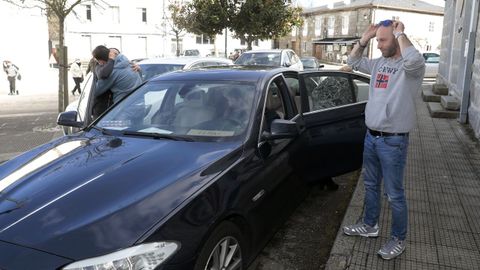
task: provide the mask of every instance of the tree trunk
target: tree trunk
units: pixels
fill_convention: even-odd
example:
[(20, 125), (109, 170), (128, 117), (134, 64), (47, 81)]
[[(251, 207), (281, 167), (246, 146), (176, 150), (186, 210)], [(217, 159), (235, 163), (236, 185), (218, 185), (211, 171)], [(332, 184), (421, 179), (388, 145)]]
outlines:
[(249, 39), (247, 39), (247, 50), (252, 50), (252, 43), (253, 41)]
[[(217, 57), (218, 57), (218, 49), (216, 43), (216, 35), (211, 39), (213, 40), (214, 50), (214, 56)], [(210, 56), (212, 56), (211, 54)]]
[(177, 31), (175, 32), (176, 42), (176, 56), (179, 57), (180, 55), (179, 42), (180, 44), (179, 39), (179, 32)]
[[(58, 108), (59, 112), (63, 112), (68, 104), (68, 76), (69, 75), (65, 76), (66, 72), (68, 75), (68, 65), (67, 61), (68, 61), (67, 53), (64, 47), (64, 22), (65, 18), (59, 18), (59, 40), (58, 51), (60, 52), (59, 57), (59, 77), (58, 100)], [(67, 80), (64, 79), (67, 78)]]

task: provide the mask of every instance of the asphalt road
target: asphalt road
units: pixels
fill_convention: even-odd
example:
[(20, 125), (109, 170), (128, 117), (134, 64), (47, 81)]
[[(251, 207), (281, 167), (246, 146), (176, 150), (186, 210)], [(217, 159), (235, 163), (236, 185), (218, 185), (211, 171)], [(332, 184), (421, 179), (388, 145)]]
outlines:
[(8, 96), (5, 91), (0, 92), (0, 162), (5, 160), (39, 145), (47, 142), (61, 135), (61, 129), (56, 125), (57, 111), (57, 95), (55, 91), (47, 92), (29, 92), (25, 91), (17, 96)]

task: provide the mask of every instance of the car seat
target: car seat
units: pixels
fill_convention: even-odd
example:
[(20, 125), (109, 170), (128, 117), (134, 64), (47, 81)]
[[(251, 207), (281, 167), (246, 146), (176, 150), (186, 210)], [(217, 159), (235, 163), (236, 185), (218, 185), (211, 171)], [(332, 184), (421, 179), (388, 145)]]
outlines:
[(194, 89), (185, 95), (184, 101), (181, 105), (176, 112), (173, 122), (174, 127), (191, 128), (199, 124), (213, 119), (215, 112), (214, 108), (207, 105), (206, 102), (206, 93), (202, 90), (198, 90)]

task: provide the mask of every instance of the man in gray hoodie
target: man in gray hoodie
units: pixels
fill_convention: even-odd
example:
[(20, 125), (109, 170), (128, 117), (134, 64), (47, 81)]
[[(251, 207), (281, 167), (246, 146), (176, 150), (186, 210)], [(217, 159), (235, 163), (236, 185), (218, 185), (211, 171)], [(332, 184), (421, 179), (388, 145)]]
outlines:
[[(378, 251), (378, 255), (387, 260), (399, 256), (405, 249), (405, 241), (407, 232), (408, 216), (407, 206), (403, 184), (404, 169), (406, 161), (409, 136), (409, 132), (414, 128), (416, 119), (415, 104), (415, 96), (422, 83), (425, 70), (424, 58), (415, 48), (404, 33), (404, 24), (399, 21), (385, 20), (368, 28), (351, 51), (348, 62), (353, 68), (365, 73), (371, 74), (371, 78), (368, 102), (366, 106), (365, 117), (368, 130), (365, 137), (363, 158), (365, 193), (365, 208), (363, 220), (357, 224), (343, 227), (344, 234), (368, 237), (377, 237), (379, 232), (378, 223), (380, 208), (381, 183), (383, 178), (385, 191), (392, 213), (391, 239)], [(378, 44), (378, 48), (382, 53), (382, 57), (375, 59), (362, 58), (363, 50), (367, 47), (369, 40), (376, 37)]]
[[(112, 73), (105, 79), (100, 78), (96, 83), (95, 90), (95, 97), (99, 97), (107, 91), (110, 90), (113, 96), (113, 102), (116, 103), (125, 96), (142, 83), (140, 75), (131, 69), (129, 61), (123, 54), (118, 54), (114, 60)], [(93, 57), (97, 60), (98, 64), (105, 65), (109, 59), (110, 49), (102, 45), (95, 48), (92, 53)]]

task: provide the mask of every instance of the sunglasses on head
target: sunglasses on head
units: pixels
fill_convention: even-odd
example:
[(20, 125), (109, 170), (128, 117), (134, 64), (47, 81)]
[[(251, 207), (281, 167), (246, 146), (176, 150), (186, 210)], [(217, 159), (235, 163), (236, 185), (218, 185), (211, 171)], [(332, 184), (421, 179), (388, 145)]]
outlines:
[(380, 26), (380, 25), (386, 27), (390, 26), (391, 24), (392, 26), (393, 20), (387, 19), (389, 20), (384, 20), (379, 22), (377, 25)]

